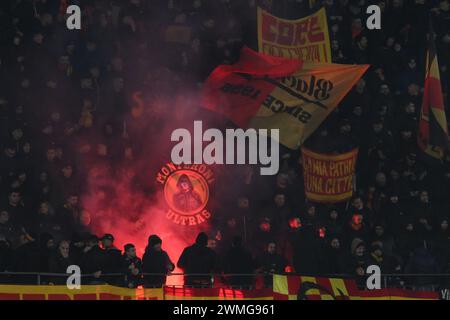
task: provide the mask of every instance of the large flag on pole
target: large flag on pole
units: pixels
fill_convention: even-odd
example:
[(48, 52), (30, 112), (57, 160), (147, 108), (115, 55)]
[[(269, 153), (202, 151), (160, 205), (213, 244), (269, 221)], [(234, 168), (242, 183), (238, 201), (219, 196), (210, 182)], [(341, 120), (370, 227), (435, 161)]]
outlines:
[(448, 147), (448, 130), (446, 118), (439, 72), (439, 68), (434, 39), (434, 34), (432, 26), (430, 21), (430, 31), (428, 43), (428, 50), (426, 58), (426, 72), (423, 99), (421, 113), (419, 122), (418, 145), (423, 152), (435, 159), (440, 160), (444, 157), (444, 152)]
[(207, 80), (204, 87), (202, 98), (203, 107), (225, 115), (241, 128), (270, 129), (279, 129), (279, 142), (289, 148), (294, 149), (298, 148), (316, 129), (335, 108), (348, 92), (361, 77), (367, 69), (369, 65), (351, 65), (315, 63), (270, 56), (256, 52), (248, 48), (243, 48), (240, 60), (234, 65), (223, 65), (216, 68)]

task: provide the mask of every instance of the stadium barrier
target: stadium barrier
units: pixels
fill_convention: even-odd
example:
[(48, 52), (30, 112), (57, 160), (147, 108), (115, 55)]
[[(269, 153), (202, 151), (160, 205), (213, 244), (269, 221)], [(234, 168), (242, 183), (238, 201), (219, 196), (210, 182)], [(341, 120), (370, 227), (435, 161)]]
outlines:
[[(55, 285), (43, 284), (41, 280), (50, 277), (60, 277), (67, 278), (67, 274), (60, 274), (0, 273), (0, 300), (406, 300), (436, 300), (441, 299), (450, 300), (450, 290), (444, 287), (416, 286), (406, 288), (386, 287), (376, 290), (361, 290), (353, 279), (339, 276), (321, 277), (286, 274), (273, 275), (273, 288), (259, 285), (247, 286), (230, 286), (214, 280), (226, 277), (254, 277), (258, 275), (215, 275), (211, 274), (195, 275), (173, 274), (167, 276), (201, 276), (211, 279), (210, 283), (199, 286), (171, 285), (165, 285), (160, 288), (145, 288), (141, 286), (134, 288), (119, 287), (106, 284), (82, 284), (80, 289), (70, 289), (64, 285)], [(18, 284), (11, 280), (15, 277), (25, 277), (28, 281), (32, 275), (37, 282)], [(450, 275), (429, 275), (430, 278), (437, 278), (450, 277)], [(426, 275), (401, 275), (409, 278), (420, 277), (426, 277)], [(108, 274), (107, 276), (124, 276), (120, 274)], [(399, 275), (385, 275), (386, 278)]]

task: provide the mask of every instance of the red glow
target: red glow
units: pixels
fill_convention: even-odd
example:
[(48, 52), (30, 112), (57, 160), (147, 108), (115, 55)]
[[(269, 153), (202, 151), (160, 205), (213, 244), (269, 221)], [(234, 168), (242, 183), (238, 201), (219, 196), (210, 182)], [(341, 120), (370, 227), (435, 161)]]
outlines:
[[(110, 177), (103, 169), (97, 167), (89, 177), (89, 193), (83, 196), (82, 200), (84, 207), (92, 213), (91, 231), (100, 236), (107, 232), (115, 236), (115, 246), (122, 251), (125, 244), (133, 243), (136, 247), (138, 257), (142, 257), (150, 234), (158, 234), (163, 241), (163, 247), (175, 265), (183, 249), (194, 242), (199, 229), (185, 226), (176, 225), (165, 217), (167, 209), (162, 191), (150, 195), (138, 190), (133, 190), (132, 185), (133, 176), (129, 171), (125, 170), (114, 177)], [(168, 277), (168, 285), (179, 285), (184, 282), (181, 276)], [(203, 224), (202, 228), (207, 228), (207, 224)], [(182, 272), (177, 269), (173, 272)]]
[[(208, 221), (195, 226), (185, 226), (177, 224), (167, 218), (168, 207), (164, 197), (164, 189), (155, 180), (155, 176), (161, 168), (170, 158), (171, 143), (170, 136), (174, 129), (191, 127), (193, 122), (198, 116), (195, 111), (199, 107), (196, 89), (182, 86), (176, 93), (173, 85), (175, 78), (164, 69), (158, 69), (152, 74), (154, 78), (149, 79), (154, 90), (137, 92), (131, 96), (132, 111), (119, 128), (127, 145), (125, 154), (120, 160), (100, 161), (86, 157), (83, 161), (82, 169), (89, 168), (88, 181), (81, 197), (82, 205), (91, 214), (90, 230), (100, 236), (107, 232), (115, 236), (115, 246), (122, 250), (125, 244), (133, 243), (136, 247), (138, 257), (142, 257), (150, 235), (155, 234), (159, 235), (163, 241), (162, 246), (175, 264), (184, 248), (194, 242), (198, 233), (209, 229)], [(182, 277), (168, 277), (168, 284), (182, 284)], [(96, 137), (89, 136), (87, 140), (81, 142), (91, 145)], [(208, 199), (208, 193), (204, 190), (202, 200)], [(195, 190), (201, 193), (201, 184)], [(176, 268), (173, 272), (181, 272)], [(200, 114), (204, 115), (203, 108)]]

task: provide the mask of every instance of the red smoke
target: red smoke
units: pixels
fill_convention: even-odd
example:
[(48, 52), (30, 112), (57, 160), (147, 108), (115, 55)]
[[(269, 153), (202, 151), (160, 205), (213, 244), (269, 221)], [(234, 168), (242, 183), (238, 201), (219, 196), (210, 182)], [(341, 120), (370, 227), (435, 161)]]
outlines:
[[(134, 138), (134, 142), (139, 146), (134, 148), (132, 157), (125, 160), (105, 162), (96, 161), (85, 165), (90, 168), (85, 189), (85, 194), (81, 195), (83, 206), (90, 214), (91, 218), (90, 230), (98, 236), (108, 233), (114, 234), (116, 248), (123, 250), (124, 244), (133, 243), (137, 249), (138, 256), (142, 258), (149, 235), (156, 234), (163, 239), (163, 249), (167, 251), (172, 261), (176, 264), (183, 248), (193, 243), (199, 231), (205, 231), (209, 230), (208, 221), (196, 227), (180, 226), (166, 218), (167, 205), (164, 198), (162, 185), (156, 185), (155, 178), (156, 174), (165, 163), (170, 160), (170, 152), (173, 144), (170, 140), (171, 132), (176, 128), (192, 128), (194, 120), (196, 116), (193, 107), (195, 99), (188, 99), (185, 94), (182, 98), (175, 95), (171, 98), (157, 97), (145, 97), (141, 94), (132, 94), (134, 106), (131, 113), (126, 122), (126, 129)], [(179, 278), (169, 277), (168, 284), (180, 284)]]

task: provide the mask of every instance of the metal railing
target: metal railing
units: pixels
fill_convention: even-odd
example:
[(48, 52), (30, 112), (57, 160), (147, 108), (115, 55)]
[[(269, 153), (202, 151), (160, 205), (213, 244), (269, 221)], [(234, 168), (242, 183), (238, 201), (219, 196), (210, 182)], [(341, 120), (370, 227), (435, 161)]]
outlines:
[[(272, 286), (272, 274), (268, 273), (236, 274), (213, 273), (199, 274), (169, 273), (170, 274), (152, 273), (141, 273), (133, 279), (139, 280), (136, 285), (142, 285), (146, 286), (146, 279), (153, 278), (159, 278), (162, 284), (148, 287), (160, 287), (164, 285), (169, 286), (169, 285), (195, 288), (198, 287), (233, 288), (237, 289), (248, 288), (268, 288)], [(437, 291), (443, 288), (450, 288), (450, 274), (444, 273), (440, 274), (381, 274), (381, 288), (394, 288), (407, 289), (415, 291)], [(16, 285), (38, 285), (65, 284), (70, 274), (52, 273), (20, 272), (0, 272), (0, 284)], [(80, 274), (82, 284), (109, 284), (126, 287), (126, 274), (122, 273), (108, 273), (96, 277), (92, 274)], [(324, 275), (287, 273), (287, 275), (293, 275), (332, 278), (354, 279), (358, 285), (358, 281), (364, 282), (361, 288), (365, 287), (365, 279), (368, 277), (356, 277), (352, 275), (344, 274), (328, 274)], [(173, 277), (178, 277), (177, 281), (171, 281)]]

